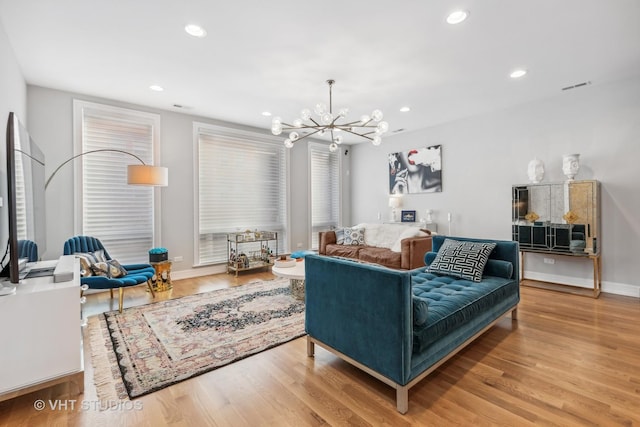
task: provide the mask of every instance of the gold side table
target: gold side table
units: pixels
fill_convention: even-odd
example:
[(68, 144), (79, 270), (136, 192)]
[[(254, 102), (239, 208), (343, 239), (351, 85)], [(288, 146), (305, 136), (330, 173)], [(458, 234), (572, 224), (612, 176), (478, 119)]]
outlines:
[(164, 261), (160, 262), (150, 262), (154, 269), (156, 273), (152, 281), (152, 286), (155, 291), (159, 292), (166, 291), (172, 289), (172, 284), (170, 275), (172, 262), (170, 261)]

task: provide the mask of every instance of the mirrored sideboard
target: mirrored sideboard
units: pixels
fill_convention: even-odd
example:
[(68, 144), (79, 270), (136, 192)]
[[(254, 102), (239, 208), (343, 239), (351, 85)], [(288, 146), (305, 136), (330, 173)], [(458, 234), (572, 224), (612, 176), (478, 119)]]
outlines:
[(567, 182), (512, 185), (512, 238), (519, 243), (521, 254), (521, 279), (524, 280), (524, 252), (533, 252), (586, 258), (593, 261), (594, 273), (594, 296), (599, 296), (601, 283), (600, 244), (600, 182), (595, 180), (567, 181)]

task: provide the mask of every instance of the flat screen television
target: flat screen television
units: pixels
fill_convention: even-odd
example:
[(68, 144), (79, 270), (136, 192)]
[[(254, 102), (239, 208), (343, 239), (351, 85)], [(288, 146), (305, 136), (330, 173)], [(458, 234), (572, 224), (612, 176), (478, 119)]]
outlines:
[[(8, 117), (6, 140), (6, 148), (8, 199), (8, 235), (7, 252), (4, 256), (1, 276), (8, 277), (11, 283), (19, 283), (21, 270), (26, 264), (26, 260), (20, 258), (19, 247), (19, 241), (31, 241), (35, 243), (39, 254), (44, 252), (46, 243), (45, 214), (45, 159), (42, 152), (32, 139), (26, 129), (19, 120), (16, 114), (11, 112)], [(8, 254), (8, 262), (3, 264)]]

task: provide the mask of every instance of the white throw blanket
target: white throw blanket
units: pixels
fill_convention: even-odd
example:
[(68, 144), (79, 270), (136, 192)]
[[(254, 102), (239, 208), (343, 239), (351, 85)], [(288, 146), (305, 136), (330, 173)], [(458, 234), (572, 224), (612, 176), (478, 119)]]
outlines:
[(401, 252), (401, 240), (411, 237), (423, 237), (429, 235), (416, 226), (409, 226), (401, 224), (362, 223), (354, 226), (353, 228), (365, 228), (364, 239), (365, 245), (389, 249), (395, 252)]

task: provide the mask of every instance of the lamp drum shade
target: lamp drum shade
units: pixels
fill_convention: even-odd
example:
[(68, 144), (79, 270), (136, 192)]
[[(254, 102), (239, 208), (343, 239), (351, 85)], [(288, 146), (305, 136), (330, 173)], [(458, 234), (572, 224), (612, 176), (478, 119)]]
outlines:
[(168, 185), (168, 168), (164, 167), (148, 165), (128, 165), (127, 174), (127, 183), (130, 185), (137, 185), (160, 186), (164, 187)]
[(389, 207), (394, 208), (394, 209), (400, 207), (401, 205), (401, 199), (398, 197), (390, 197), (389, 200)]

